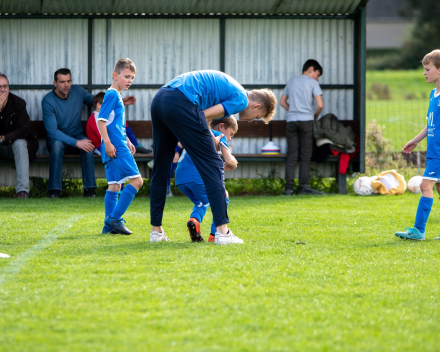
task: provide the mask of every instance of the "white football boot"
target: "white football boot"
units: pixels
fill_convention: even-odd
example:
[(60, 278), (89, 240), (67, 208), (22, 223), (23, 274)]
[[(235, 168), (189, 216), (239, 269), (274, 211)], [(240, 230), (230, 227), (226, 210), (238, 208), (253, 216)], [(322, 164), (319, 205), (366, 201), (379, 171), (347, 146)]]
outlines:
[(161, 232), (153, 231), (152, 231), (150, 235), (150, 242), (154, 242), (169, 241), (169, 240), (164, 231), (160, 233)]
[(215, 233), (215, 244), (223, 245), (226, 244), (242, 244), (244, 243), (243, 240), (234, 235), (230, 229), (229, 228), (227, 234), (222, 234), (218, 232)]

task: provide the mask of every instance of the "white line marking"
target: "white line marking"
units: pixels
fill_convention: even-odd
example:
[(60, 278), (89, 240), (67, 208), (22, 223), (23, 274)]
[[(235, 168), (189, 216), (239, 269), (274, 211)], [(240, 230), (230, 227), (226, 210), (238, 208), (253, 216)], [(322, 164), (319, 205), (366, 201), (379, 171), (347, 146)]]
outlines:
[(67, 221), (53, 229), (36, 244), (25, 252), (20, 255), (7, 266), (0, 272), (0, 286), (9, 278), (10, 278), (19, 272), (21, 268), (25, 266), (28, 261), (37, 254), (56, 241), (58, 237), (71, 227), (81, 216), (77, 215), (68, 219)]

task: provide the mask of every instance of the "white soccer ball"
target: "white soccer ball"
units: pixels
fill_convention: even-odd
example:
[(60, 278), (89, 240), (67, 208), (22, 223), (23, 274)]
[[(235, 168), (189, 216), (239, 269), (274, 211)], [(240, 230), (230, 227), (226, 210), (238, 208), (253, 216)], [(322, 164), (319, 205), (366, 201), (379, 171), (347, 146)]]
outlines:
[(369, 195), (375, 193), (371, 185), (371, 178), (367, 176), (362, 176), (364, 177), (359, 177), (355, 182), (353, 186), (354, 192), (358, 195), (363, 195), (361, 196)]
[(419, 194), (421, 193), (421, 189), (420, 188), (422, 181), (422, 176), (415, 176), (411, 178), (408, 183), (408, 188), (409, 192)]

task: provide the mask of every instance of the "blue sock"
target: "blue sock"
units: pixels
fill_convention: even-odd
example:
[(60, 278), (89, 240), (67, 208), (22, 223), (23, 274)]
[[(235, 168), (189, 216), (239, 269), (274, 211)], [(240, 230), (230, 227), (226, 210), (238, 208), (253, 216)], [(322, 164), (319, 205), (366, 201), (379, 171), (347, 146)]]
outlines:
[(112, 213), (115, 207), (116, 207), (118, 196), (118, 192), (115, 192), (107, 190), (106, 193), (104, 200), (105, 210), (105, 218)]
[(130, 205), (136, 194), (138, 192), (132, 185), (128, 184), (124, 189), (121, 194), (119, 198), (119, 200), (110, 217), (113, 218), (120, 219), (122, 216), (126, 211)]
[[(214, 223), (214, 221), (211, 226), (211, 234), (215, 234), (216, 232), (216, 227)], [(229, 198), (226, 198), (226, 203), (228, 208), (229, 202)]]
[(433, 198), (429, 198), (425, 197), (422, 196), (419, 201), (419, 202), (416, 215), (414, 227), (416, 227), (420, 232), (424, 233), (425, 231), (427, 221), (433, 204)]
[(198, 220), (201, 224), (206, 213), (207, 208), (202, 204), (198, 204), (200, 205), (194, 205), (190, 218), (194, 218)]

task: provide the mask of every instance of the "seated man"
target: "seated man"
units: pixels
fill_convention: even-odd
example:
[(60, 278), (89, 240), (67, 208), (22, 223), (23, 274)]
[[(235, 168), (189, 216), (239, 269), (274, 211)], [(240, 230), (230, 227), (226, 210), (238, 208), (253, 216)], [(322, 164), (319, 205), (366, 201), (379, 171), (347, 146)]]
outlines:
[(26, 108), (26, 102), (17, 96), (9, 92), (9, 81), (5, 74), (0, 73), (0, 158), (14, 160), (17, 174), (17, 185), (16, 190), (18, 198), (28, 198), (30, 189), (29, 184), (29, 160), (35, 158), (39, 145), (36, 137), (32, 132), (30, 128), (30, 120)]
[(48, 188), (49, 198), (59, 198), (62, 188), (62, 164), (64, 154), (74, 154), (81, 153), (82, 173), (84, 192), (84, 197), (96, 197), (95, 189), (96, 185), (94, 167), (94, 157), (93, 153), (94, 147), (91, 141), (84, 136), (81, 119), (83, 104), (89, 106), (93, 106), (93, 96), (78, 85), (72, 85), (71, 73), (69, 69), (65, 68), (56, 71), (54, 75), (54, 90), (45, 95), (42, 101), (43, 119), (45, 127), (47, 131), (46, 143), (50, 156), (49, 179)]

